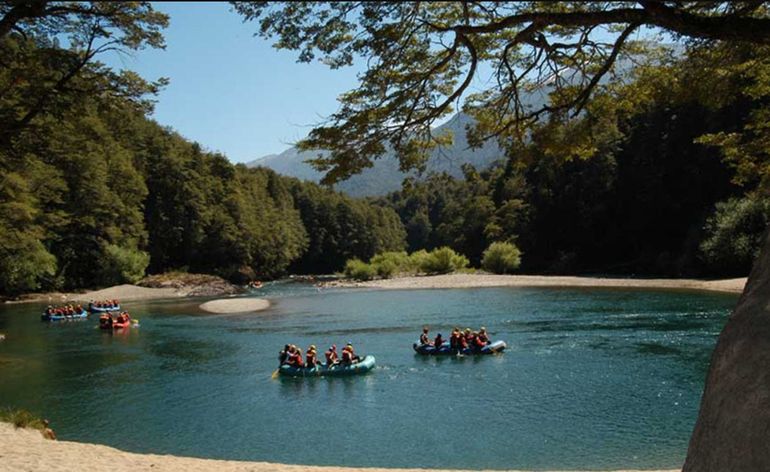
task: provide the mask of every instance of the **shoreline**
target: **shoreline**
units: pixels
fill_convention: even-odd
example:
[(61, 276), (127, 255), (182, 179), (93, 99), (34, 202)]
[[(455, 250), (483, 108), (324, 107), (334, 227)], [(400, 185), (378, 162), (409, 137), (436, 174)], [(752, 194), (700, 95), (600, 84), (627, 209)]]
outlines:
[[(408, 276), (359, 282), (348, 279), (321, 282), (318, 286), (326, 288), (363, 288), (388, 290), (473, 288), (496, 287), (561, 287), (616, 288), (675, 289), (707, 291), (741, 294), (746, 283), (747, 277), (728, 279), (707, 280), (695, 279), (653, 279), (576, 276), (528, 275), (510, 275), (453, 273), (441, 275)], [(222, 293), (203, 294), (199, 292), (200, 287), (191, 286), (173, 287), (169, 286), (153, 288), (124, 284), (97, 290), (83, 292), (26, 294), (15, 300), (5, 300), (5, 304), (36, 303), (54, 303), (68, 301), (82, 301), (106, 299), (117, 299), (123, 301), (131, 301), (177, 299), (232, 294)]]
[(324, 287), (357, 288), (366, 288), (384, 290), (435, 289), (502, 287), (573, 287), (596, 288), (635, 288), (709, 291), (738, 294), (742, 293), (748, 277), (729, 279), (708, 280), (694, 279), (649, 279), (576, 276), (505, 275), (487, 274), (470, 274), (456, 273), (442, 275), (420, 276), (410, 276), (359, 282), (350, 280), (343, 280), (325, 283)]
[[(442, 472), (464, 472), (458, 469), (418, 469), (298, 465), (251, 461), (221, 460), (169, 455), (133, 453), (124, 451), (105, 445), (67, 441), (55, 441), (44, 439), (40, 431), (33, 429), (16, 428), (8, 423), (0, 423), (0, 470), (18, 471), (63, 470), (110, 470), (116, 472), (126, 472), (140, 470), (179, 472), (213, 471), (220, 472), (297, 472), (301, 471), (322, 472)], [(679, 469), (654, 471), (650, 470), (629, 470), (617, 470), (616, 472), (675, 472)]]

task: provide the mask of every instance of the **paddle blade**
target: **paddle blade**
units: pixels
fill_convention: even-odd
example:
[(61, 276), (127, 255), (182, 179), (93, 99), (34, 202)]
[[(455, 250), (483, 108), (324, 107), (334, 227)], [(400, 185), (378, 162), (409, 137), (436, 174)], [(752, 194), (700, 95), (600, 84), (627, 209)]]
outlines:
[(272, 373), (271, 378), (272, 379), (276, 379), (278, 377), (279, 373), (279, 369), (277, 369)]

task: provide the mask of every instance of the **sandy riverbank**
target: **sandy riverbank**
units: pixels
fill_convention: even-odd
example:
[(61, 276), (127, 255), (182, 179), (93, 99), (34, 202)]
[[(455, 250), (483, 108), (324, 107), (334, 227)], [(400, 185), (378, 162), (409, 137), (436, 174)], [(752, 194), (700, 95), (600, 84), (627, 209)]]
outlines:
[(165, 455), (132, 453), (101, 445), (63, 441), (52, 441), (44, 439), (39, 430), (27, 429), (17, 429), (7, 423), (0, 423), (0, 471), (48, 471), (108, 471), (116, 472), (151, 471), (182, 472), (209, 471), (224, 472), (297, 472), (301, 471), (320, 472), (416, 472), (425, 469), (396, 469), (329, 467), (278, 464), (270, 463), (205, 459)]
[(742, 293), (747, 278), (726, 279), (722, 280), (670, 279), (603, 278), (597, 277), (555, 276), (502, 275), (485, 274), (449, 274), (432, 276), (415, 276), (360, 282), (343, 280), (326, 283), (327, 286), (373, 288), (378, 289), (435, 289), (489, 287), (595, 287), (628, 288), (682, 289)]

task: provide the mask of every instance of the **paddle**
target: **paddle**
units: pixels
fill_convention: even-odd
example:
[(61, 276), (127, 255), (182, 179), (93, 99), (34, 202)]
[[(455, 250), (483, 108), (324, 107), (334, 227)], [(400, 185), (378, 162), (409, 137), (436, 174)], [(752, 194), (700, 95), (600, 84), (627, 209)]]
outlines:
[(272, 373), (271, 378), (272, 379), (276, 379), (278, 377), (279, 373), (279, 369), (277, 369)]

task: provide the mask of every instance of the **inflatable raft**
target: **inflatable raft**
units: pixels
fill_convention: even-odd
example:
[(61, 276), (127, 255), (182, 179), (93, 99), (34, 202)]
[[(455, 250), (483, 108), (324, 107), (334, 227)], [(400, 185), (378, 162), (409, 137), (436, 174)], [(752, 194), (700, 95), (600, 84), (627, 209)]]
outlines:
[(364, 374), (374, 368), (375, 364), (375, 357), (371, 355), (367, 355), (358, 363), (348, 365), (338, 364), (328, 368), (325, 363), (313, 368), (299, 368), (287, 365), (283, 365), (278, 369), (279, 374), (288, 377), (310, 377), (333, 376), (344, 376)]
[(476, 350), (469, 348), (467, 348), (459, 352), (451, 349), (448, 342), (442, 345), (438, 350), (432, 345), (424, 345), (417, 342), (412, 345), (416, 353), (423, 355), (455, 355), (459, 354), (466, 355), (484, 355), (502, 352), (507, 346), (505, 342), (500, 339), (485, 346), (480, 350)]
[(84, 310), (83, 312), (74, 314), (72, 315), (52, 314), (51, 315), (44, 313), (41, 316), (41, 321), (56, 321), (69, 320), (86, 319), (88, 316), (88, 312)]
[(103, 307), (89, 306), (89, 310), (93, 313), (104, 313), (116, 311), (120, 311), (121, 309), (120, 305), (118, 303), (118, 305), (107, 307)]

